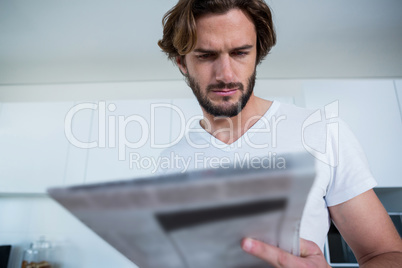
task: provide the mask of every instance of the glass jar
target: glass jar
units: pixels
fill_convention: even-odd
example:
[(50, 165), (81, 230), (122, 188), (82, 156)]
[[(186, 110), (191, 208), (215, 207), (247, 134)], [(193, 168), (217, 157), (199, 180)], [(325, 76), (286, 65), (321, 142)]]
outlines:
[(43, 235), (38, 241), (31, 243), (30, 248), (26, 249), (23, 254), (22, 265), (21, 263), (21, 268), (52, 268), (52, 264), (51, 260), (52, 256), (52, 247), (50, 242), (46, 240)]

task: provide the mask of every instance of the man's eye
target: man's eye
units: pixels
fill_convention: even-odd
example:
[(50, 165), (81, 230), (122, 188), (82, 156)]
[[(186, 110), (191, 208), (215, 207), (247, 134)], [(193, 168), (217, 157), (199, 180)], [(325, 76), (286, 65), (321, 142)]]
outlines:
[(207, 59), (212, 57), (212, 54), (208, 53), (204, 53), (206, 54), (201, 54), (197, 55), (197, 58), (200, 59)]
[(242, 57), (240, 56), (244, 56), (248, 54), (248, 52), (240, 51), (236, 51), (232, 53), (232, 55)]

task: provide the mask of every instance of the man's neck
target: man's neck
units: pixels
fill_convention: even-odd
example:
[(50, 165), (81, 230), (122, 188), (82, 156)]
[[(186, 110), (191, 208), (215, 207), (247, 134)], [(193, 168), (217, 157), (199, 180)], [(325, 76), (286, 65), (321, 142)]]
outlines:
[(272, 101), (265, 100), (252, 95), (246, 105), (243, 109), (237, 116), (231, 117), (221, 117), (215, 117), (209, 114), (204, 111), (204, 119), (200, 122), (202, 127), (209, 133), (219, 140), (227, 144), (231, 144), (237, 140), (247, 132), (267, 111), (272, 105)]

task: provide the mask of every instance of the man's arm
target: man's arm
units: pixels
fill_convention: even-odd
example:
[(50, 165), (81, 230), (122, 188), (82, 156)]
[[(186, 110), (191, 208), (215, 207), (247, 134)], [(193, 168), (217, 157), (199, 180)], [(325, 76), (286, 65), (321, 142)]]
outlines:
[[(332, 219), (346, 241), (352, 249), (361, 267), (401, 267), (402, 263), (402, 241), (387, 213), (372, 189), (366, 192), (341, 204), (329, 208)], [(301, 248), (301, 257), (294, 256), (276, 247), (257, 241), (245, 238), (242, 242), (242, 246), (245, 251), (268, 262), (275, 267), (329, 267), (320, 249), (315, 243), (301, 239), (300, 250)]]
[(402, 241), (389, 216), (379, 200), (373, 190), (370, 190), (348, 201), (329, 208), (330, 213), (334, 223), (342, 235), (345, 240), (352, 249), (361, 267), (402, 267)]

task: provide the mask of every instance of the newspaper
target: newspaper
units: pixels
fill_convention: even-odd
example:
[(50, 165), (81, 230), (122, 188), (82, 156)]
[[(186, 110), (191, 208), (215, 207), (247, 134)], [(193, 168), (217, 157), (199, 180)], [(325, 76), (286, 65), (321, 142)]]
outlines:
[(251, 237), (279, 247), (295, 255), (299, 255), (299, 227), (304, 206), (315, 176), (314, 161), (308, 154), (285, 155), (286, 169), (269, 169), (256, 162), (252, 168), (236, 167), (193, 171), (182, 174), (173, 174), (155, 177), (62, 188), (48, 189), (49, 195), (62, 205), (101, 237), (141, 268), (197, 268), (216, 267), (220, 268), (267, 267), (266, 263), (242, 251), (240, 244), (242, 237)]

